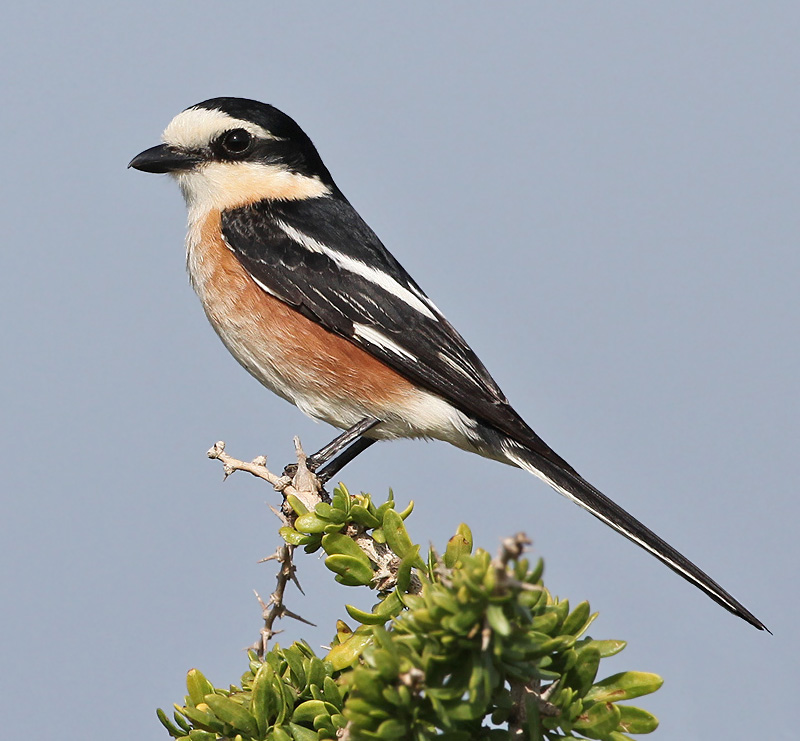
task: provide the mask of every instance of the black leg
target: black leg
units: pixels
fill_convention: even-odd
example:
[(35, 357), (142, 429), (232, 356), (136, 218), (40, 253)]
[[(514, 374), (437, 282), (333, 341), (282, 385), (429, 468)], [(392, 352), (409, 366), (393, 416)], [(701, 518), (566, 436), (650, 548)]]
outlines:
[(316, 472), (316, 475), (324, 485), (346, 465), (361, 453), (378, 440), (369, 438), (361, 437), (322, 468)]
[(370, 417), (366, 417), (358, 423), (345, 431), (337, 437), (330, 443), (308, 458), (307, 464), (310, 470), (314, 471), (338, 454), (359, 438), (370, 429), (379, 424), (380, 420)]
[[(368, 416), (352, 427), (342, 433), (331, 442), (316, 453), (308, 457), (306, 464), (310, 471), (315, 472), (323, 465), (325, 473), (320, 476), (323, 483), (334, 475), (375, 441), (361, 436), (381, 422), (379, 420)], [(296, 474), (298, 464), (289, 464), (284, 469), (284, 475), (292, 477)]]

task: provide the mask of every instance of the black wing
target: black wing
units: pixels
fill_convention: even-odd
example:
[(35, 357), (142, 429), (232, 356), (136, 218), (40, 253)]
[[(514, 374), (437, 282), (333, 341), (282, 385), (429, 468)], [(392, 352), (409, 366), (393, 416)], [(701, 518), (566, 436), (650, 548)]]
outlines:
[(573, 470), (542, 441), (516, 413), (475, 353), (390, 253), (344, 197), (336, 196), (294, 201), (265, 201), (222, 213), (222, 233), (229, 247), (260, 286), (329, 330), (356, 344), (406, 377), (566, 468)]

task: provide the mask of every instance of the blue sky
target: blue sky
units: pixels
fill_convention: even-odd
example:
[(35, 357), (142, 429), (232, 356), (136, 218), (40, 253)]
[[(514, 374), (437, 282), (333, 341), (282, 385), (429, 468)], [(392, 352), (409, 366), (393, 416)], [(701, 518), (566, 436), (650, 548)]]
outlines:
[[(418, 502), (410, 527), (417, 540), (442, 545), (462, 519), (472, 526), (479, 544), (494, 551), (501, 537), (523, 528), (546, 561), (546, 581), (556, 593), (601, 611), (592, 635), (630, 641), (606, 672), (635, 667), (664, 675), (665, 688), (642, 704), (661, 717), (663, 738), (789, 738), (796, 674), (797, 545), (798, 339), (799, 7), (789, 3), (635, 3), (402, 4), (230, 3), (16, 5), (6, 10), (0, 53), (5, 74), (0, 143), (3, 243), (0, 405), (6, 448), (0, 540), (3, 595), (0, 642), (6, 737), (163, 738), (153, 709), (182, 699), (185, 670), (197, 665), (218, 685), (237, 681), (260, 624), (252, 589), (270, 593), (275, 564), (256, 564), (277, 545), (272, 492), (239, 474), (225, 483), (204, 452), (218, 438), (239, 458), (266, 453), (277, 468), (289, 460), (294, 433), (313, 450), (333, 435), (263, 389), (231, 360), (208, 326), (183, 272), (184, 207), (173, 182), (124, 169), (131, 156), (158, 142), (161, 130), (178, 111), (209, 96), (236, 95), (269, 101), (294, 117), (313, 138), (338, 184), (376, 232), (474, 347), (523, 417), (580, 472), (700, 565), (768, 624), (775, 637), (757, 632), (529, 475), (438, 444), (403, 442), (375, 446), (341, 476), (351, 488)], [(321, 625), (317, 631), (286, 623), (282, 639), (324, 644), (353, 593), (335, 585), (316, 556), (298, 561), (306, 598), (293, 594), (289, 607)]]

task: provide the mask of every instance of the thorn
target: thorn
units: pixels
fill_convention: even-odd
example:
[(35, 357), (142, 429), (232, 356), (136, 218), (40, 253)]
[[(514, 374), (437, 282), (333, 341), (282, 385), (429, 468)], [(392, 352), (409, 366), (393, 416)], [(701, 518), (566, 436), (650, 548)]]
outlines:
[(253, 591), (259, 603), (262, 608), (262, 610), (264, 610), (268, 609), (269, 605), (266, 603), (264, 601), (261, 597), (259, 593), (254, 589)]
[(296, 569), (293, 569), (291, 575), (291, 579), (303, 596), (305, 596), (305, 593), (300, 584), (298, 579), (296, 575)]
[(290, 617), (296, 620), (305, 624), (313, 627), (317, 627), (316, 624), (309, 621), (297, 614), (292, 612), (288, 608), (284, 607), (282, 611), (282, 616)]

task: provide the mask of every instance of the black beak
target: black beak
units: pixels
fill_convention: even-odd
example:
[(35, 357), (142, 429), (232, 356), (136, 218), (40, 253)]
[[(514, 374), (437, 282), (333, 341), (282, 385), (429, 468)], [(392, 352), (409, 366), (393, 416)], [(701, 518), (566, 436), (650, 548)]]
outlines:
[(200, 162), (200, 158), (194, 155), (172, 149), (166, 145), (162, 144), (145, 150), (132, 159), (128, 166), (144, 172), (161, 174), (189, 170)]

